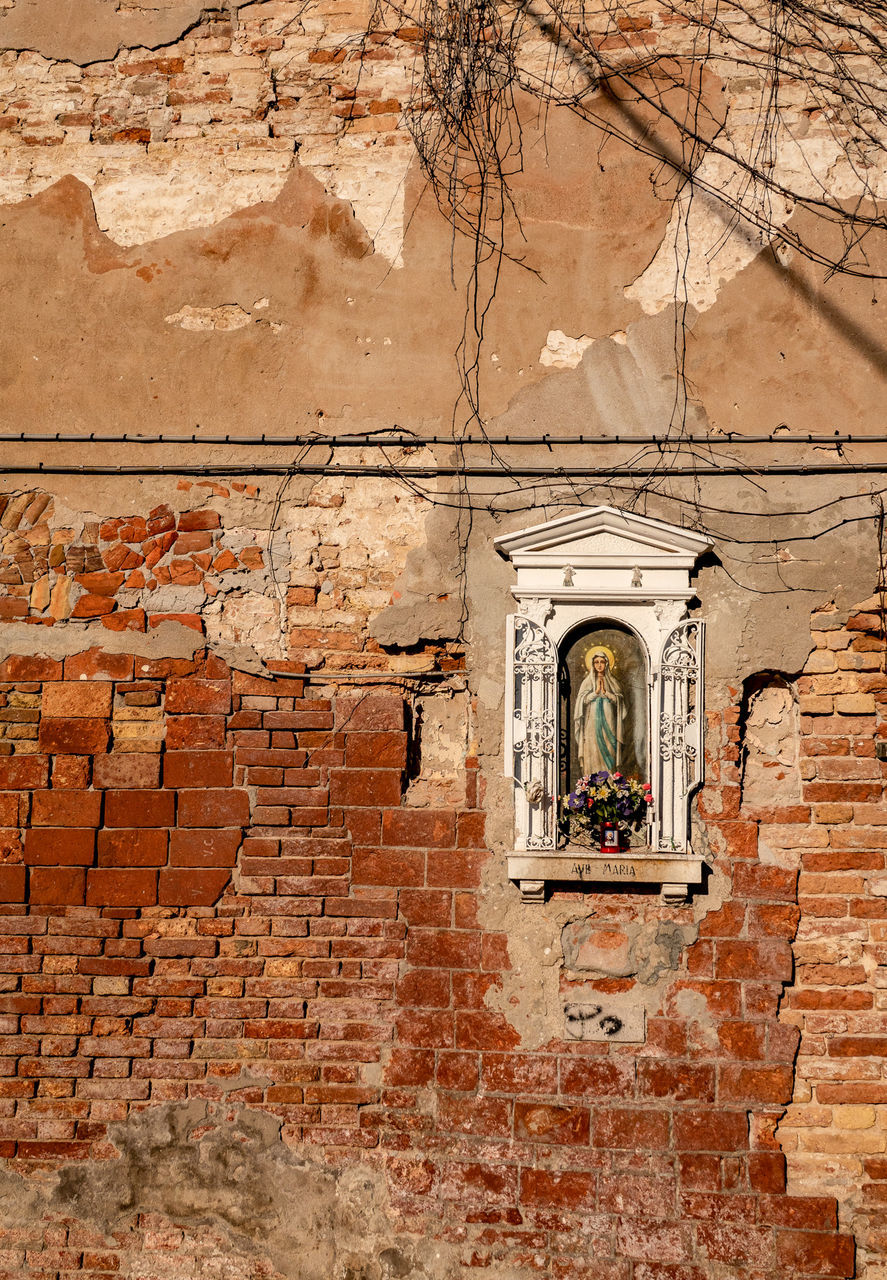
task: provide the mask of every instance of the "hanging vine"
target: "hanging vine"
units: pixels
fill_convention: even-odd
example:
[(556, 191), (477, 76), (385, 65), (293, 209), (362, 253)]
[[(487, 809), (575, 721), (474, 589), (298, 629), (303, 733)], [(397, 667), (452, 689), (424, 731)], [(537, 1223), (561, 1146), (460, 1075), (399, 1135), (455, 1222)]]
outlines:
[[(853, 0), (813, 6), (798, 0), (657, 0), (656, 5), (615, 0), (373, 0), (372, 31), (410, 28), (419, 47), (414, 92), (405, 115), (425, 174), (456, 235), (466, 236), (472, 245), (464, 325), (457, 354), (462, 381), (461, 413), (454, 418), (455, 425), (483, 424), (479, 379), (479, 354), (503, 259), (519, 256), (520, 225), (510, 187), (522, 164), (522, 141), (516, 99), (519, 92), (575, 112), (604, 138), (616, 138), (654, 161), (659, 190), (668, 176), (673, 206), (666, 247), (672, 251), (677, 385), (669, 431), (679, 437), (686, 421), (689, 392), (686, 375), (687, 312), (693, 301), (694, 254), (717, 255), (731, 237), (746, 241), (751, 256), (767, 244), (783, 255), (787, 246), (831, 271), (880, 280), (883, 274), (874, 251), (887, 222), (878, 202), (887, 192), (887, 6), (880, 0)], [(716, 210), (723, 227), (719, 242), (700, 246), (698, 220)]]

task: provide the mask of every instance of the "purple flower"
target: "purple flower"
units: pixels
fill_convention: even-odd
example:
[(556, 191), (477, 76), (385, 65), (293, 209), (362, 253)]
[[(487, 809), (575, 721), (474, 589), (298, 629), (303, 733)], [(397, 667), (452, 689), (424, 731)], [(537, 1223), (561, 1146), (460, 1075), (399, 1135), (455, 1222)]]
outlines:
[(576, 792), (574, 792), (569, 794), (567, 801), (567, 807), (572, 810), (577, 810), (583, 808), (583, 797)]

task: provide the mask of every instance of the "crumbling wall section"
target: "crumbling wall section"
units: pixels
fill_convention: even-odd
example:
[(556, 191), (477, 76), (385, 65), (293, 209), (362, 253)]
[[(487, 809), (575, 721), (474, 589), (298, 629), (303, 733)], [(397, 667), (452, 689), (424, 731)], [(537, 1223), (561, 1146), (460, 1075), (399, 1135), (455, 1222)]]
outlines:
[(99, 227), (120, 245), (137, 245), (181, 230), (212, 225), (239, 209), (276, 198), (294, 164), (305, 166), (336, 196), (349, 200), (381, 253), (399, 263), (404, 221), (403, 179), (414, 152), (408, 132), (398, 127), (401, 108), (408, 94), (416, 38), (408, 28), (377, 40), (367, 35), (365, 6), (259, 2), (234, 11), (207, 8), (181, 38), (157, 48), (127, 48), (108, 61), (55, 61), (30, 48), (0, 53), (0, 149), (4, 158), (0, 203), (14, 203), (35, 194), (67, 175), (75, 175), (91, 189)]
[(882, 1277), (887, 1249), (887, 1103), (883, 1080), (887, 889), (887, 815), (883, 801), (884, 764), (876, 757), (876, 743), (887, 734), (887, 693), (883, 601), (878, 595), (862, 602), (848, 618), (828, 609), (812, 615), (814, 646), (798, 684), (801, 725), (800, 750), (801, 793), (796, 804), (761, 807), (755, 814), (769, 861), (798, 877), (800, 920), (794, 943), (795, 980), (786, 997), (780, 1020), (801, 1030), (793, 1100), (778, 1128), (778, 1139), (787, 1156), (791, 1189), (839, 1195), (842, 1223), (857, 1236), (861, 1276)]
[[(286, 662), (304, 663), (310, 670), (449, 671), (463, 664), (457, 626), (415, 634), (411, 653), (375, 641), (371, 625), (381, 612), (399, 600), (397, 584), (410, 552), (423, 544), (424, 525), (432, 507), (428, 499), (390, 481), (323, 477), (307, 483), (300, 503), (291, 499), (281, 510), (275, 489), (241, 481), (178, 481), (171, 502), (103, 519), (71, 508), (57, 495), (30, 489), (0, 494), (0, 622), (52, 627), (61, 622), (71, 641), (101, 645), (107, 632), (148, 634), (172, 622), (207, 639), (218, 653), (236, 654), (242, 664), (284, 670)], [(413, 603), (440, 612), (449, 596), (439, 585), (431, 595), (415, 595)], [(0, 733), (20, 744), (28, 740), (27, 731), (11, 722)]]

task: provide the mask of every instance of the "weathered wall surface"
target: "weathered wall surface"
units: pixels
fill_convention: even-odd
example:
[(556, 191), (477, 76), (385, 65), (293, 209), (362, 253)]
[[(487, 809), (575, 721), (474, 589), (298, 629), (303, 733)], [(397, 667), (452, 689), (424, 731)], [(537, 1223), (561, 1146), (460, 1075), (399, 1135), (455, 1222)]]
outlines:
[[(8, 1275), (448, 1277), (472, 1266), (509, 1280), (758, 1280), (762, 1276), (887, 1278), (887, 1133), (883, 1076), (884, 769), (874, 743), (885, 731), (884, 569), (877, 528), (880, 474), (802, 472), (810, 464), (882, 463), (883, 354), (870, 283), (829, 281), (802, 259), (723, 237), (722, 219), (700, 205), (691, 226), (688, 429), (709, 439), (678, 459), (761, 474), (606, 478), (612, 466), (663, 467), (661, 450), (631, 438), (666, 429), (675, 399), (674, 220), (650, 179), (653, 163), (562, 112), (525, 117), (525, 171), (513, 181), (526, 265), (504, 262), (478, 374), (489, 432), (523, 443), (454, 447), (467, 253), (424, 192), (404, 118), (418, 45), (411, 27), (366, 39), (363, 4), (89, 4), (61, 23), (56, 5), (17, 0), (0, 8), (2, 432), (75, 435), (77, 443), (5, 445), (0, 502), (0, 1146), (5, 1168), (0, 1264)], [(695, 807), (695, 839), (711, 862), (704, 892), (679, 909), (642, 894), (555, 891), (543, 906), (522, 906), (504, 871), (512, 838), (511, 781), (502, 776), (503, 628), (513, 571), (491, 548), (492, 537), (597, 501), (708, 529), (716, 544), (694, 581), (708, 632), (707, 784)], [(567, 1033), (567, 1004), (615, 1000), (644, 1011), (645, 1039), (633, 1044), (578, 1042)], [(853, 193), (815, 118), (785, 171), (813, 164), (845, 196)], [(742, 444), (728, 435), (838, 431), (857, 434), (855, 445)], [(497, 460), (559, 475), (459, 479), (435, 469)], [(89, 435), (239, 436), (247, 444), (98, 444)], [(324, 436), (396, 430), (418, 444), (326, 446)], [(670, 29), (659, 9), (623, 37), (652, 48)], [(728, 82), (729, 129), (742, 131), (750, 90)], [(558, 444), (576, 434), (625, 436), (628, 444)], [(601, 98), (603, 117), (625, 125), (624, 103)], [(77, 474), (102, 463), (133, 468), (121, 477)]]

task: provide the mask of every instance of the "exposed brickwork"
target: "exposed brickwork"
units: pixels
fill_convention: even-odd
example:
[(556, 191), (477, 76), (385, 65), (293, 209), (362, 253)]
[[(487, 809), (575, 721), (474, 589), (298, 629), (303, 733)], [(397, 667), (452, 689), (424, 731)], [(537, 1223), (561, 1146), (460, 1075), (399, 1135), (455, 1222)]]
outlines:
[(798, 686), (801, 716), (800, 803), (785, 810), (759, 813), (762, 837), (799, 871), (798, 895), (800, 923), (794, 944), (795, 984), (787, 994), (781, 1020), (801, 1030), (794, 1100), (779, 1128), (779, 1140), (788, 1157), (791, 1184), (801, 1189), (814, 1187), (838, 1192), (847, 1223), (858, 1237), (861, 1265), (883, 1263), (887, 1250), (887, 1091), (883, 1079), (885, 993), (883, 979), (887, 937), (887, 813), (882, 799), (886, 766), (875, 757), (875, 740), (887, 734), (887, 675), (884, 664), (884, 631), (879, 599), (868, 600), (843, 626), (835, 613), (813, 615), (815, 646)]
[[(272, 571), (267, 529), (244, 527), (243, 511), (226, 507), (225, 499), (250, 503), (260, 493), (254, 484), (179, 481), (178, 489), (201, 505), (174, 511), (169, 504), (71, 527), (60, 525), (51, 496), (40, 490), (0, 496), (0, 621), (82, 628), (94, 622), (111, 631), (149, 633), (165, 622), (178, 622), (217, 644), (251, 642), (272, 667), (293, 659), (311, 669), (454, 670), (463, 665), (461, 644), (422, 642), (412, 654), (390, 654), (369, 635), (369, 618), (392, 601), (398, 571), (415, 540), (423, 499), (391, 497), (384, 554), (376, 556), (382, 527), (349, 536), (348, 510), (355, 519), (382, 498), (366, 484), (356, 493), (352, 481), (318, 480), (304, 505), (289, 512), (290, 542), (286, 549), (286, 567)], [(17, 752), (36, 739), (37, 707), (33, 690), (15, 689), (0, 710), (0, 740), (14, 741)], [(287, 583), (285, 612), (288, 625), (281, 636), (280, 584)], [(151, 719), (130, 697), (128, 719)]]
[[(5, 531), (0, 567), (0, 620), (42, 622), (100, 619), (110, 631), (146, 631), (171, 614), (151, 608), (151, 595), (166, 586), (199, 586), (207, 595), (215, 595), (219, 576), (263, 567), (263, 553), (257, 545), (241, 547), (236, 553), (225, 545), (219, 514), (211, 508), (175, 513), (165, 503), (141, 515), (131, 514), (73, 528), (60, 527), (54, 519), (54, 503), (50, 495), (38, 490), (0, 498), (0, 527)], [(203, 624), (196, 609), (177, 618), (202, 633)], [(18, 699), (23, 714), (15, 724), (27, 723), (28, 701)], [(230, 489), (207, 483), (220, 497), (229, 497)]]
[[(352, 191), (367, 224), (393, 197), (413, 151), (401, 117), (416, 53), (415, 29), (365, 40), (366, 10), (336, 3), (320, 5), (324, 29), (318, 33), (316, 13), (306, 23), (298, 3), (245, 5), (238, 14), (207, 9), (201, 22), (161, 51), (124, 49), (111, 61), (54, 64), (33, 51), (3, 53), (6, 92), (0, 122), (0, 143), (6, 159), (2, 198), (23, 199), (65, 174), (77, 172), (96, 192), (100, 221), (121, 244), (143, 241), (186, 226), (206, 225), (259, 198), (273, 198), (282, 186), (296, 156), (334, 191)], [(143, 165), (158, 198), (142, 211), (138, 201), (121, 199), (114, 180), (131, 164)], [(399, 252), (402, 229), (396, 226), (391, 237), (381, 236), (381, 246), (392, 258)], [(368, 201), (364, 190), (369, 176), (389, 182)], [(333, 146), (347, 133), (349, 146), (338, 153)]]
[[(23, 850), (11, 840), (4, 868), (10, 903), (0, 919), (7, 975), (2, 999), (4, 1151), (15, 1169), (110, 1157), (109, 1127), (142, 1105), (214, 1097), (247, 1066), (252, 1076), (242, 1100), (279, 1116), (285, 1141), (320, 1148), (333, 1163), (361, 1158), (385, 1172), (400, 1227), (453, 1245), (466, 1266), (502, 1265), (567, 1278), (593, 1275), (625, 1280), (845, 1276), (853, 1271), (853, 1242), (836, 1231), (833, 1201), (784, 1195), (784, 1158), (772, 1133), (791, 1092), (797, 1034), (778, 1017), (796, 919), (795, 872), (757, 862), (752, 823), (738, 817), (738, 781), (730, 765), (701, 801), (721, 842), (717, 868), (732, 880), (732, 894), (686, 952), (642, 1047), (552, 1039), (532, 1052), (487, 998), (510, 968), (508, 937), (479, 924), (485, 851), (473, 760), (463, 808), (410, 810), (402, 800), (407, 743), (403, 702), (393, 695), (307, 699), (298, 674), (270, 682), (230, 672), (219, 661), (140, 663), (139, 677), (108, 680), (97, 657), (93, 678), (66, 689), (66, 670), (12, 659), (1, 674), (72, 715), (52, 717), (69, 726), (102, 725), (112, 749), (86, 740), (57, 756), (39, 750), (6, 756), (3, 802), (11, 818), (31, 804)], [(52, 1222), (42, 1249), (9, 1239), (19, 1275), (85, 1268), (86, 1246), (70, 1224)], [(135, 707), (164, 710), (166, 731), (143, 750), (114, 751), (114, 713), (135, 694)], [(103, 1242), (105, 1271), (125, 1271), (153, 1228), (133, 1217), (125, 1244)], [(614, 894), (609, 910), (628, 915), (636, 905)], [(77, 818), (60, 839), (50, 821)]]

